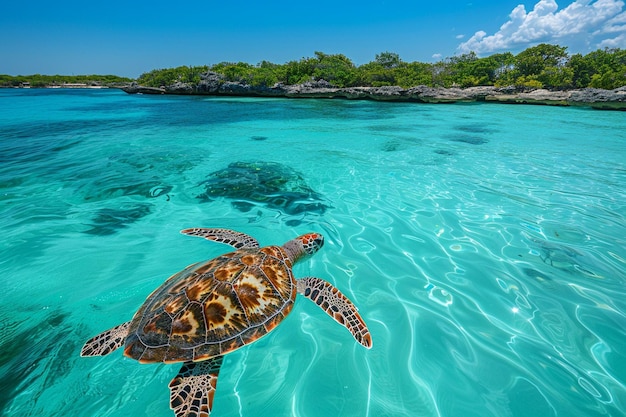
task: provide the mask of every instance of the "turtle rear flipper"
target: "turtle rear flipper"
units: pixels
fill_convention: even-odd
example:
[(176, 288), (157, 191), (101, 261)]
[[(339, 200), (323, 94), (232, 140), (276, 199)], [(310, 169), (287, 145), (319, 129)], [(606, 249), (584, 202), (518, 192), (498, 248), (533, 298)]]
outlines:
[(109, 354), (123, 345), (128, 334), (128, 330), (131, 322), (125, 322), (94, 337), (88, 340), (82, 348), (81, 351), (81, 357), (90, 356), (103, 356)]
[(336, 321), (350, 331), (357, 342), (368, 348), (372, 348), (372, 340), (371, 335), (365, 323), (359, 314), (355, 305), (333, 285), (319, 278), (313, 277), (307, 277), (297, 280), (297, 291), (314, 302)]
[(219, 372), (222, 362), (223, 356), (218, 356), (201, 362), (185, 362), (181, 368), (178, 374), (169, 384), (170, 392), (170, 407), (174, 412), (177, 417), (209, 417), (212, 406), (215, 391)]

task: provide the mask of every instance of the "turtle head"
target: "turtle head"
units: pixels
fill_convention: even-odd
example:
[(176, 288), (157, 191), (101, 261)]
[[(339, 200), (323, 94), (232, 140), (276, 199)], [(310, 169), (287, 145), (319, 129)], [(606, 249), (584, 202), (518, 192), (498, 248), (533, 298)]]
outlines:
[(322, 235), (318, 233), (307, 233), (296, 238), (284, 244), (283, 247), (288, 254), (291, 261), (294, 264), (299, 261), (316, 253), (324, 244), (324, 239)]

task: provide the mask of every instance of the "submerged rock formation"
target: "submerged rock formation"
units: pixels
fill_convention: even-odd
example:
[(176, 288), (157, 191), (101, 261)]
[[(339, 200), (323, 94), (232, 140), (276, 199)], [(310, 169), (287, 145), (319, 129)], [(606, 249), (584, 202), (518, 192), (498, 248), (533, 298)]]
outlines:
[(226, 198), (230, 200), (233, 206), (240, 211), (247, 212), (256, 206), (263, 206), (283, 213), (287, 215), (304, 215), (312, 213), (322, 214), (329, 208), (322, 196), (307, 185), (302, 174), (288, 166), (274, 162), (256, 161), (254, 162), (236, 162), (229, 164), (226, 168), (210, 173), (205, 181), (200, 184), (204, 189), (202, 193), (196, 196), (201, 202), (207, 202), (220, 198)]
[(254, 86), (245, 83), (226, 81), (223, 75), (213, 72), (202, 73), (200, 82), (196, 84), (178, 82), (171, 85), (158, 88), (140, 86), (134, 83), (122, 89), (128, 93), (157, 94), (198, 95), (241, 96), (254, 97), (315, 98), (334, 98), (358, 100), (395, 101), (405, 101), (427, 103), (488, 102), (519, 104), (535, 104), (565, 106), (589, 106), (600, 109), (626, 110), (626, 86), (613, 90), (605, 90), (588, 88), (576, 90), (560, 91), (553, 91), (542, 89), (526, 90), (513, 87), (504, 87), (484, 86), (464, 88), (451, 88), (419, 86), (406, 89), (396, 86), (368, 87), (354, 87), (338, 88), (323, 80), (314, 81), (293, 85), (278, 83), (271, 87), (263, 86)]

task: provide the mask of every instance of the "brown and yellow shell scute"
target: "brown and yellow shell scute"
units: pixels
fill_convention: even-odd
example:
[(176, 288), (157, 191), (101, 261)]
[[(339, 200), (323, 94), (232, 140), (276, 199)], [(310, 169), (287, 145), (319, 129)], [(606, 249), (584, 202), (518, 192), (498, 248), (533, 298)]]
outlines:
[(197, 361), (224, 354), (256, 340), (270, 331), (291, 311), (296, 294), (296, 286), (291, 269), (292, 265), (282, 247), (273, 246), (262, 248), (244, 248), (209, 261), (192, 265), (169, 278), (163, 286), (150, 295), (133, 319), (125, 345), (125, 354), (142, 362), (176, 362), (193, 360)]

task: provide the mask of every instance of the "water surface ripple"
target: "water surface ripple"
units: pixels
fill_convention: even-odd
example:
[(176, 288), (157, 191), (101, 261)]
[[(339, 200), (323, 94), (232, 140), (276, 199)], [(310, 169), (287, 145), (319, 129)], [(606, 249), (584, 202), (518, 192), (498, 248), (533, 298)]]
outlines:
[[(621, 416), (626, 414), (626, 123), (623, 113), (534, 106), (466, 105), (447, 106), (343, 101), (129, 96), (117, 91), (0, 90), (0, 278), (3, 291), (0, 311), (0, 414), (8, 416), (171, 416), (167, 385), (179, 367), (175, 365), (141, 365), (116, 353), (104, 358), (78, 358), (81, 343), (104, 329), (130, 319), (145, 297), (170, 275), (191, 263), (226, 253), (228, 247), (179, 235), (178, 230), (194, 226), (228, 227), (254, 235), (263, 244), (281, 244), (301, 233), (317, 230), (326, 236), (326, 246), (314, 258), (294, 268), (297, 276), (315, 275), (331, 281), (357, 304), (372, 333), (375, 347), (367, 352), (313, 304), (299, 298), (291, 315), (270, 335), (225, 357), (212, 416), (524, 417)], [(246, 198), (237, 190), (224, 190), (203, 201), (207, 180), (218, 172), (223, 184), (269, 191)], [(245, 181), (229, 176), (229, 166), (268, 170)]]

